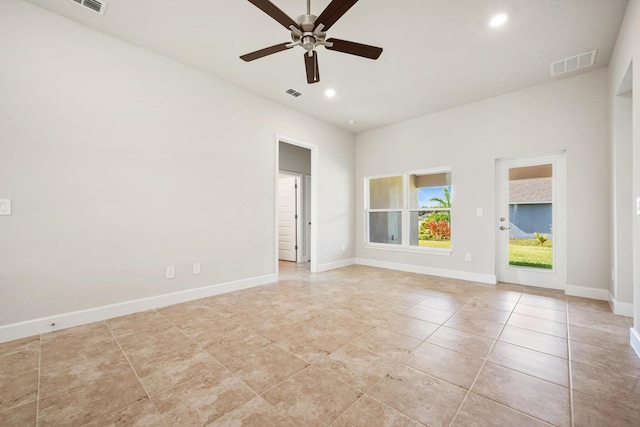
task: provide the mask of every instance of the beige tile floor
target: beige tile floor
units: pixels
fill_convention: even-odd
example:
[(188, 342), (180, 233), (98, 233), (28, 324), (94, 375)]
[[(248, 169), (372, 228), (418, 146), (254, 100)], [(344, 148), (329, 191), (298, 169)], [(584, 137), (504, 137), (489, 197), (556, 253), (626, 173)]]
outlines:
[(0, 426), (132, 425), (149, 426), (554, 426), (640, 426), (640, 360), (628, 344), (631, 319), (613, 315), (605, 302), (569, 297), (557, 292), (502, 284), (494, 286), (358, 266), (312, 275), (302, 266), (283, 263), (278, 283), (0, 344)]

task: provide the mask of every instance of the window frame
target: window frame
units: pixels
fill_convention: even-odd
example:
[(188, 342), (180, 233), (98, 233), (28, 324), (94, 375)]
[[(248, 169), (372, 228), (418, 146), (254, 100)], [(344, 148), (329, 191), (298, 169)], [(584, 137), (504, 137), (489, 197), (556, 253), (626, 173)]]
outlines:
[[(365, 248), (401, 252), (425, 253), (437, 255), (451, 255), (453, 247), (453, 232), (450, 239), (451, 243), (451, 248), (439, 248), (411, 245), (410, 228), (410, 221), (412, 212), (433, 211), (448, 211), (452, 217), (453, 213), (453, 206), (450, 208), (410, 208), (409, 177), (413, 175), (421, 176), (445, 173), (449, 173), (451, 177), (451, 193), (453, 198), (453, 175), (451, 167), (438, 167), (433, 168), (408, 171), (403, 173), (398, 173), (364, 176), (364, 212), (365, 216), (364, 227), (364, 240)], [(402, 207), (399, 209), (370, 209), (370, 181), (376, 179), (391, 177), (402, 177)], [(375, 212), (397, 212), (401, 212), (401, 244), (370, 242), (370, 213)]]

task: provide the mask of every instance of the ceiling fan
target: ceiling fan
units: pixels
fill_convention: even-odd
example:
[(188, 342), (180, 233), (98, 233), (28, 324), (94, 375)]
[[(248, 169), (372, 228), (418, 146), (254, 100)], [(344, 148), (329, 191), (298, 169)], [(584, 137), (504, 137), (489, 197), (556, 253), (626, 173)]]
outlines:
[(292, 42), (279, 44), (240, 56), (242, 60), (248, 62), (298, 46), (305, 48), (304, 59), (308, 84), (320, 82), (316, 47), (323, 46), (327, 49), (371, 59), (378, 59), (382, 52), (382, 48), (334, 38), (326, 39), (326, 31), (342, 17), (358, 0), (333, 0), (318, 17), (310, 14), (310, 0), (307, 0), (307, 13), (298, 17), (296, 22), (268, 0), (248, 0), (286, 28), (290, 30)]

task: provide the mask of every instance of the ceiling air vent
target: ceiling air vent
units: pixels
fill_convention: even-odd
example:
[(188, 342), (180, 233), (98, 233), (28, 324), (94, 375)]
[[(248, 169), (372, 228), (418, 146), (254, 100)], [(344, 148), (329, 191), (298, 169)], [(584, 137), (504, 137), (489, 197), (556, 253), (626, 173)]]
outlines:
[(94, 0), (70, 0), (89, 9), (93, 11), (102, 15), (103, 15), (107, 5), (106, 2), (102, 1)]
[(284, 91), (284, 92), (294, 97), (299, 97), (303, 95), (301, 92), (297, 91), (294, 89), (291, 88)]
[(596, 49), (579, 55), (566, 58), (562, 60), (551, 63), (551, 76), (555, 76), (574, 71), (594, 65), (596, 54)]

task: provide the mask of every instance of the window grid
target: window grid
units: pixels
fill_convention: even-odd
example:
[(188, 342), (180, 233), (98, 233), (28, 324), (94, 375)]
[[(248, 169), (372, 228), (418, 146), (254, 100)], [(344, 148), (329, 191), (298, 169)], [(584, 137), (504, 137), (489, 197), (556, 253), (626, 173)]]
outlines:
[[(448, 224), (450, 228), (450, 221), (451, 207), (421, 207), (411, 208), (409, 183), (410, 177), (443, 174), (447, 174), (450, 180), (451, 169), (438, 168), (440, 169), (411, 172), (400, 174), (365, 177), (365, 243), (368, 247), (415, 252), (450, 253), (451, 249), (449, 237), (449, 247), (441, 248), (419, 245), (419, 230), (415, 237), (416, 243), (412, 245), (411, 224), (411, 214), (418, 216), (420, 212), (445, 212), (449, 214)], [(401, 208), (387, 209), (371, 209), (371, 182), (375, 180), (394, 178), (402, 178), (402, 199), (400, 204)], [(379, 231), (372, 233), (372, 227), (376, 226), (376, 220), (372, 221), (372, 216), (376, 213), (399, 213), (399, 219), (400, 225), (389, 231), (389, 224), (387, 224), (387, 237), (400, 235), (400, 242), (386, 240), (380, 237), (383, 233)], [(450, 182), (447, 186), (451, 188)]]

